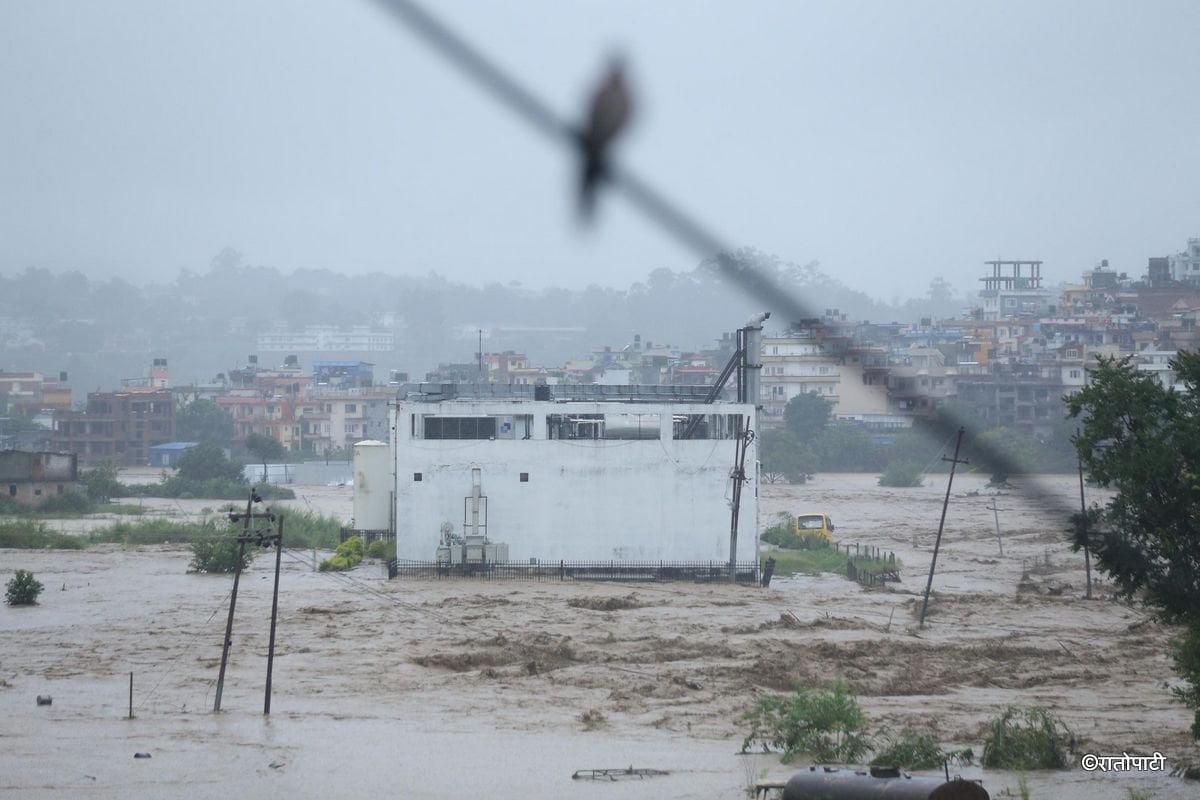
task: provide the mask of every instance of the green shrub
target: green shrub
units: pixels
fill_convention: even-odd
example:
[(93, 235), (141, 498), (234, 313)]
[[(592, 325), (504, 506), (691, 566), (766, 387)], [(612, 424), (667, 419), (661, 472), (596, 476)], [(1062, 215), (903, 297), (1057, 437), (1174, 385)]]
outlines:
[(888, 464), (878, 481), (878, 485), (888, 487), (918, 487), (923, 485), (921, 466), (914, 462), (904, 461), (897, 461)]
[(807, 754), (819, 761), (841, 763), (860, 762), (872, 748), (866, 730), (866, 717), (844, 682), (838, 681), (827, 688), (798, 687), (791, 696), (770, 696), (759, 698), (754, 707), (740, 718), (752, 728), (742, 743), (743, 753), (756, 743), (782, 750), (785, 762), (798, 754)]
[(6, 602), (11, 606), (36, 604), (38, 595), (43, 591), (44, 587), (40, 582), (36, 580), (32, 573), (26, 570), (19, 569), (14, 572), (14, 576), (6, 585)]
[(1071, 736), (1069, 729), (1046, 709), (1038, 707), (1022, 710), (1011, 707), (990, 722), (990, 734), (985, 743), (981, 762), (984, 767), (1015, 770), (1058, 769), (1066, 766), (1066, 758), (1061, 741)]
[[(229, 573), (237, 571), (239, 567), (238, 553), (239, 545), (234, 535), (194, 539), (191, 546), (193, 556), (189, 566), (189, 571), (204, 573)], [(243, 548), (240, 569), (246, 569), (252, 562), (256, 548), (248, 544)]]
[(887, 731), (880, 731), (883, 741), (879, 743), (877, 755), (871, 762), (872, 765), (891, 766), (907, 769), (920, 769), (924, 770), (941, 768), (945, 763), (954, 764), (971, 765), (974, 760), (973, 750), (945, 751), (929, 736), (905, 729), (895, 736), (889, 735)]
[(364, 549), (361, 537), (355, 536), (348, 539), (337, 547), (333, 558), (322, 561), (318, 567), (319, 571), (343, 571), (351, 569), (362, 562), (364, 554)]
[(366, 553), (367, 557), (373, 559), (384, 559), (388, 558), (389, 548), (389, 543), (381, 539), (376, 539), (369, 544)]

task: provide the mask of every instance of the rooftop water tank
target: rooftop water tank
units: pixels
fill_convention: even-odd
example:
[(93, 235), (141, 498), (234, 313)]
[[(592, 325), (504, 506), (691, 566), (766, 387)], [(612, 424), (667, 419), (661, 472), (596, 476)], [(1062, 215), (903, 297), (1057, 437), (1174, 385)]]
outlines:
[(354, 445), (353, 465), (354, 471), (354, 499), (353, 504), (354, 528), (360, 530), (386, 530), (390, 528), (393, 485), (389, 446), (383, 442), (372, 440), (363, 440)]

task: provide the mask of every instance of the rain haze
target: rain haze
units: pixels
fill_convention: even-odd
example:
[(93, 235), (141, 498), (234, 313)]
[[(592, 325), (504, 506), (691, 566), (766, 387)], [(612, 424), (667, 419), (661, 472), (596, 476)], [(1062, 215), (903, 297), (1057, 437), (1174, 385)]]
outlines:
[[(479, 85), (397, 9), (413, 1), (0, 0), (0, 581), (0, 796), (137, 800), (174, 792), (191, 798), (349, 796), (623, 799), (779, 798), (785, 781), (874, 789), (981, 780), (993, 797), (1193, 800), (1200, 765), (1195, 405), (1200, 349), (1199, 4), (1195, 1), (423, 0), (433, 14), (555, 116), (552, 136)], [(919, 774), (845, 771), (869, 760)], [(615, 161), (590, 216), (586, 190)], [(802, 724), (804, 706), (840, 716)]]
[[(628, 61), (637, 114), (617, 156), (731, 243), (820, 267), (852, 288), (886, 300), (918, 295), (939, 275), (961, 293), (975, 290), (982, 260), (997, 258), (1042, 258), (1050, 281), (1065, 280), (1104, 258), (1132, 274), (1200, 230), (1200, 198), (1189, 179), (1199, 171), (1196, 36), (1200, 7), (1192, 2), (930, 3), (529, 2), (440, 2), (436, 10), (447, 22), (565, 117), (578, 118), (608, 56), (619, 51)], [(443, 276), (466, 284), (518, 281), (526, 287), (628, 286), (657, 268), (690, 271), (699, 260), (611, 195), (602, 198), (596, 229), (584, 229), (575, 217), (573, 155), (541, 138), (371, 3), (9, 2), (0, 5), (0, 273), (36, 267), (168, 282), (182, 269), (203, 271), (223, 246), (235, 247), (251, 262), (278, 268)]]

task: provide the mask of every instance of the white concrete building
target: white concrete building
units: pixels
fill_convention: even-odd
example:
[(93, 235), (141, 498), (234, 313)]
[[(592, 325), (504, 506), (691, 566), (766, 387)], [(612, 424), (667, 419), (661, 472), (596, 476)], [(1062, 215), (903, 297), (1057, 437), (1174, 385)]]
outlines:
[(1170, 276), (1173, 280), (1193, 284), (1200, 284), (1200, 238), (1189, 238), (1186, 250), (1169, 257), (1169, 264)]
[[(449, 530), (459, 535), (472, 526), (473, 471), (478, 469), (483, 499), (479, 521), (490, 541), (507, 545), (509, 562), (577, 560), (729, 562), (732, 484), (739, 426), (755, 425), (755, 409), (751, 404), (656, 401), (559, 401), (516, 399), (448, 399), (437, 402), (405, 400), (393, 408), (394, 493), (398, 559), (434, 562), (441, 537)], [(738, 562), (757, 559), (757, 452), (753, 442), (747, 447), (737, 547)], [(691, 415), (701, 415), (703, 423), (690, 439), (681, 438)]]

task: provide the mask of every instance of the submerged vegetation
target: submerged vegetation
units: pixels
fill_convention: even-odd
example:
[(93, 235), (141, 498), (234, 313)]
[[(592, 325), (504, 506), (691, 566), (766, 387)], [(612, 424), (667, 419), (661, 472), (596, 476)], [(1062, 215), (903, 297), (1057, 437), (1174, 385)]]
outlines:
[(837, 681), (826, 686), (798, 686), (791, 695), (762, 697), (739, 719), (751, 728), (742, 744), (743, 753), (756, 745), (780, 751), (785, 763), (801, 753), (817, 761), (836, 763), (862, 762), (873, 752), (872, 764), (910, 769), (935, 769), (947, 764), (971, 765), (975, 760), (971, 749), (944, 751), (931, 736), (907, 729), (895, 734), (884, 728), (872, 735), (868, 733), (868, 718), (844, 682)]
[(31, 572), (23, 569), (17, 569), (6, 585), (6, 601), (8, 605), (16, 606), (21, 605), (33, 605), (37, 603), (37, 598), (45, 587), (34, 576)]
[(745, 752), (756, 744), (781, 751), (785, 762), (800, 754), (806, 754), (819, 761), (842, 763), (861, 761), (871, 750), (870, 739), (866, 731), (867, 717), (843, 681), (837, 681), (826, 688), (800, 686), (789, 696), (772, 695), (759, 698), (751, 709), (740, 718), (751, 727), (741, 749)]
[(1071, 737), (1071, 733), (1064, 723), (1044, 708), (1036, 707), (1022, 710), (1010, 707), (991, 721), (981, 760), (982, 765), (988, 768), (1018, 770), (1059, 769), (1066, 766), (1066, 756), (1063, 744)]
[[(93, 544), (107, 543), (124, 545), (185, 544), (222, 537), (236, 532), (224, 517), (215, 517), (196, 521), (182, 521), (159, 518), (143, 518), (133, 521), (120, 520), (92, 531), (75, 535), (54, 530), (43, 521), (36, 519), (21, 519), (0, 522), (0, 548), (43, 549), (80, 549)], [(334, 517), (308, 512), (284, 511), (285, 546), (329, 549), (337, 545), (341, 523)]]

